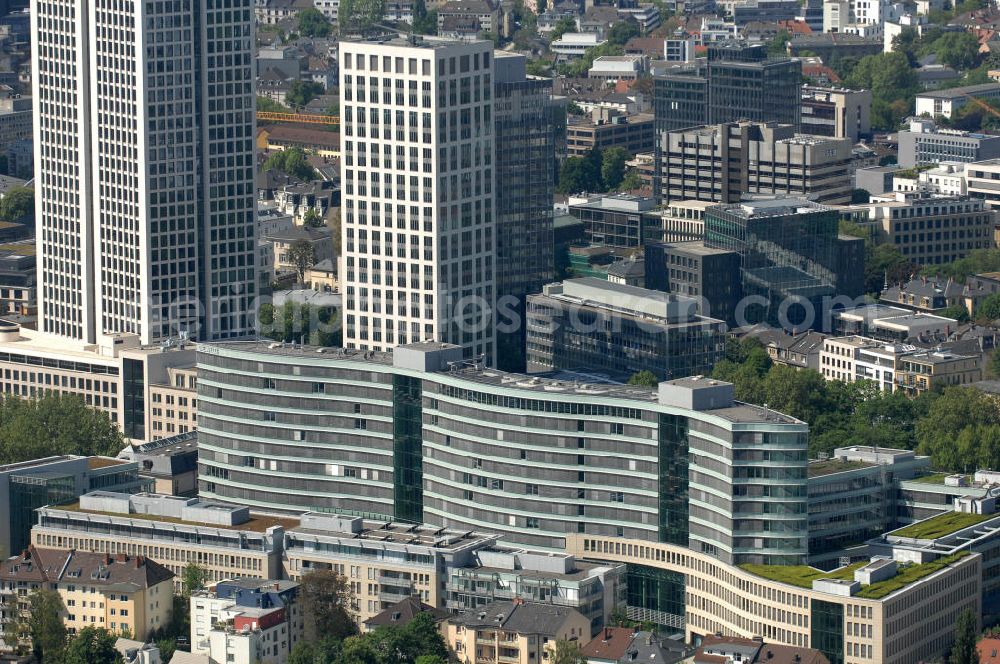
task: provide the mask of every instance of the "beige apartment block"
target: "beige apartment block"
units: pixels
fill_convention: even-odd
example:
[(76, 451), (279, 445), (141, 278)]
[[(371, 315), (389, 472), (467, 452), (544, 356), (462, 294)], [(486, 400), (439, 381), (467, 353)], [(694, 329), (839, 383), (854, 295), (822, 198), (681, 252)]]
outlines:
[(164, 382), (151, 382), (149, 389), (149, 399), (150, 403), (148, 440), (157, 440), (196, 430), (197, 424), (197, 379), (196, 368), (192, 367), (167, 367)]
[[(843, 664), (912, 664), (946, 653), (954, 640), (954, 626), (959, 613), (967, 609), (980, 616), (982, 555), (965, 552), (897, 570), (894, 562), (876, 560), (827, 574), (801, 566), (748, 565), (731, 567), (710, 555), (674, 545), (616, 538), (569, 534), (566, 551), (586, 558), (629, 563), (684, 575), (686, 641), (716, 633), (823, 650), (831, 643), (842, 644)], [(812, 642), (817, 634), (828, 637), (828, 643)]]
[(30, 594), (40, 589), (55, 590), (61, 597), (64, 607), (62, 618), (67, 631), (72, 634), (85, 627), (101, 627), (117, 633), (127, 633), (141, 641), (147, 639), (152, 632), (168, 625), (171, 616), (174, 574), (165, 567), (143, 556), (111, 555), (30, 547), (25, 551), (0, 564), (0, 650), (12, 651), (19, 643), (15, 631), (17, 621), (30, 614)]
[(441, 630), (449, 647), (453, 650), (459, 661), (465, 664), (542, 664), (552, 661), (556, 642), (563, 640), (587, 643), (591, 636), (590, 621), (573, 608), (515, 600), (511, 601), (498, 601), (476, 609), (471, 609), (442, 623)]

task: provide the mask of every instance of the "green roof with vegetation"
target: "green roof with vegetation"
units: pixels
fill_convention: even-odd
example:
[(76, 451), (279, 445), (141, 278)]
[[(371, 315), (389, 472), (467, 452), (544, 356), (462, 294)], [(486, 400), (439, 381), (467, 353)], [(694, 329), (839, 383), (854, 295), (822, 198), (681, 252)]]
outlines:
[(975, 514), (960, 512), (948, 512), (923, 521), (911, 524), (890, 533), (893, 537), (899, 537), (919, 539), (936, 539), (996, 517), (996, 514)]
[(951, 564), (968, 555), (968, 551), (963, 550), (954, 554), (925, 563), (908, 565), (900, 567), (896, 575), (892, 578), (863, 587), (855, 596), (860, 598), (873, 599), (880, 599), (921, 579), (947, 567)]
[(871, 467), (875, 465), (867, 462), (850, 460), (846, 461), (838, 459), (828, 459), (819, 461), (810, 461), (807, 467), (809, 477), (815, 477), (822, 476), (864, 468)]
[(944, 484), (945, 479), (951, 475), (951, 473), (939, 472), (916, 478), (913, 481), (920, 483), (931, 484)]
[(739, 566), (749, 573), (771, 580), (805, 588), (812, 588), (812, 582), (818, 579), (829, 579), (854, 580), (854, 571), (866, 565), (869, 561), (864, 561), (836, 570), (828, 572), (807, 565), (779, 565), (745, 564)]
[[(870, 561), (863, 561), (828, 573), (806, 565), (789, 566), (746, 564), (739, 566), (744, 570), (752, 574), (771, 580), (808, 589), (812, 588), (813, 581), (821, 579), (833, 579), (853, 581), (855, 571), (867, 565)], [(947, 567), (951, 564), (968, 555), (968, 551), (963, 550), (930, 562), (919, 564), (901, 565), (894, 577), (862, 587), (854, 596), (867, 599), (880, 599), (921, 579)]]

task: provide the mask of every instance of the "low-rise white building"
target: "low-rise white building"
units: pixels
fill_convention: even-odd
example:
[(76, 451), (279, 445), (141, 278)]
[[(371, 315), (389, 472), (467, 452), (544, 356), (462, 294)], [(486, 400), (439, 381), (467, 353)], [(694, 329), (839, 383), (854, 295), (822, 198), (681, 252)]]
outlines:
[(588, 49), (605, 44), (608, 41), (600, 39), (597, 33), (575, 33), (566, 32), (559, 39), (552, 42), (550, 46), (551, 50), (561, 59), (571, 59), (582, 57)]

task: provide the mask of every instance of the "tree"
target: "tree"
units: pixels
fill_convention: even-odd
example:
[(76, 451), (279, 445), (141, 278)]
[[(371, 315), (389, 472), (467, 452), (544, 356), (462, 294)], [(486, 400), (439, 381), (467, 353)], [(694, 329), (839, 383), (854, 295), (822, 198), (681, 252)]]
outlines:
[(310, 208), (303, 216), (303, 225), (309, 228), (320, 228), (325, 225), (322, 217), (314, 208)]
[(1000, 425), (1000, 407), (994, 398), (973, 388), (955, 386), (946, 389), (939, 395), (933, 397), (925, 415), (916, 422), (915, 428), (918, 452), (931, 457), (932, 466), (943, 470), (967, 472), (978, 467), (979, 454), (970, 431), (963, 439), (962, 435), (968, 427)]
[(322, 84), (315, 82), (297, 79), (290, 85), (285, 97), (286, 103), (293, 107), (300, 108), (304, 106), (314, 99), (325, 93), (326, 89)]
[(569, 641), (564, 639), (556, 640), (554, 651), (549, 664), (582, 664), (586, 661), (582, 654), (580, 646), (576, 641)]
[(256, 98), (256, 111), (273, 112), (290, 112), (291, 109), (268, 97), (258, 95)]
[(620, 183), (617, 188), (618, 191), (623, 192), (631, 191), (645, 186), (646, 184), (639, 172), (633, 169), (631, 169), (626, 172), (625, 176)]
[(963, 258), (947, 264), (931, 266), (924, 270), (925, 276), (933, 276), (940, 275), (958, 282), (964, 282), (969, 276), (989, 272), (1000, 271), (1000, 249), (982, 249), (972, 251)]
[(182, 573), (182, 592), (185, 597), (189, 597), (194, 592), (204, 589), (208, 574), (206, 569), (194, 563), (189, 563), (184, 569)]
[(355, 633), (356, 627), (350, 611), (353, 598), (347, 579), (333, 570), (315, 570), (303, 575), (300, 584), (300, 591), (304, 615), (311, 617), (316, 634), (342, 639)]
[(601, 177), (604, 190), (617, 188), (621, 183), (624, 177), (626, 167), (625, 163), (628, 158), (628, 154), (623, 148), (615, 147), (603, 151), (601, 165)]
[(979, 45), (975, 36), (968, 32), (946, 32), (926, 47), (926, 51), (936, 54), (938, 61), (953, 68), (961, 70), (973, 69), (978, 64), (979, 58), (978, 50)]
[(906, 114), (912, 110), (914, 95), (921, 87), (905, 53), (891, 52), (863, 57), (853, 68), (845, 82), (848, 87), (871, 89), (873, 94), (872, 117), (873, 128), (884, 129), (895, 129)]
[(885, 283), (893, 284), (905, 281), (917, 271), (917, 266), (907, 260), (896, 246), (890, 244), (871, 245), (866, 246), (865, 269), (865, 293), (877, 293), (881, 292)]
[(862, 204), (870, 202), (870, 194), (867, 190), (863, 189), (853, 189), (851, 193), (851, 204)]
[(600, 177), (600, 171), (596, 169), (591, 161), (584, 157), (569, 157), (564, 161), (560, 171), (559, 182), (557, 188), (557, 192), (566, 194), (597, 191), (601, 188)]
[(34, 658), (39, 662), (50, 661), (58, 661), (66, 645), (67, 634), (62, 615), (66, 612), (61, 598), (56, 591), (42, 589), (32, 593), (29, 599), (30, 615), (27, 621), (27, 632), (31, 637)]
[(278, 308), (268, 302), (261, 305), (258, 314), (259, 329), (258, 334), (265, 337), (284, 342), (305, 342), (311, 345), (333, 347), (340, 346), (342, 339), (340, 321), (337, 317), (337, 310), (323, 307), (317, 307), (288, 300)]
[(59, 664), (123, 664), (124, 660), (115, 647), (117, 636), (105, 628), (93, 627), (88, 626), (82, 629), (69, 641)]
[(979, 625), (978, 616), (970, 609), (964, 609), (957, 617), (955, 632), (955, 641), (949, 659), (949, 664), (979, 664), (979, 657), (976, 648)]
[(295, 241), (287, 248), (287, 260), (295, 267), (298, 277), (298, 283), (304, 283), (305, 272), (315, 264), (316, 260), (315, 248), (312, 243), (305, 239), (300, 239)]
[(437, 15), (436, 11), (427, 12), (425, 0), (416, 0), (413, 6), (413, 29), (417, 34), (430, 35), (436, 34), (437, 30)]
[(789, 31), (783, 28), (767, 43), (767, 51), (769, 55), (776, 56), (782, 56), (787, 54), (787, 45), (791, 38)]
[(571, 32), (575, 32), (577, 29), (576, 22), (572, 18), (564, 17), (558, 21), (549, 35), (550, 43), (559, 40), (564, 33)]
[(970, 316), (967, 308), (961, 304), (954, 304), (936, 313), (939, 315), (948, 318), (952, 318), (956, 320), (960, 323), (964, 323), (970, 321)]
[(644, 370), (635, 373), (629, 378), (627, 384), (632, 386), (653, 387), (658, 386), (659, 380), (655, 374), (648, 370)]
[(268, 157), (262, 167), (264, 171), (275, 170), (281, 171), (290, 176), (305, 181), (319, 179), (319, 173), (308, 163), (306, 153), (300, 148), (289, 148), (284, 150), (275, 152)]
[(629, 20), (616, 22), (607, 33), (607, 38), (610, 44), (619, 46), (623, 46), (631, 39), (640, 35), (640, 28), (636, 22)]
[(332, 31), (332, 26), (324, 14), (315, 8), (310, 7), (299, 11), (298, 16), (298, 32), (305, 37), (326, 37), (330, 35)]
[(995, 293), (984, 299), (979, 305), (976, 310), (976, 315), (977, 319), (986, 319), (992, 321), (1000, 318), (1000, 293)]
[(9, 188), (0, 201), (0, 219), (8, 221), (15, 221), (28, 214), (33, 214), (34, 208), (34, 192), (31, 188), (19, 186)]
[(382, 21), (384, 14), (384, 6), (382, 0), (341, 0), (338, 11), (338, 19), (341, 34), (356, 33), (363, 33)]
[(0, 464), (14, 463), (42, 457), (67, 454), (115, 456), (125, 447), (125, 440), (120, 429), (104, 412), (88, 407), (80, 396), (46, 393), (39, 397), (26, 399), (13, 395), (0, 396)]
[(288, 664), (330, 664), (337, 661), (341, 652), (342, 642), (339, 638), (327, 637), (316, 641), (306, 640), (300, 640), (295, 646), (289, 656)]

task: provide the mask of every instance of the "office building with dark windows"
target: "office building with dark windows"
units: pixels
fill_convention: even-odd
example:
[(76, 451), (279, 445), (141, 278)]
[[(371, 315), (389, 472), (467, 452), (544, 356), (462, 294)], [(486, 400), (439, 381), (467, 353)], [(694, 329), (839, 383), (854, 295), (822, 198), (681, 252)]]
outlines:
[[(526, 58), (520, 55), (498, 53), (494, 60), (494, 114), (497, 144), (503, 148), (496, 151), (496, 170), (498, 182), (503, 183), (496, 192), (496, 292), (498, 301), (515, 310), (518, 321), (524, 321), (525, 299), (528, 294), (540, 292), (542, 286), (554, 279), (554, 257), (553, 200), (555, 181), (555, 106), (551, 96), (551, 80), (526, 76)], [(497, 366), (503, 370), (525, 371), (525, 325), (517, 324), (512, 331), (497, 330)]]
[(623, 382), (636, 373), (649, 370), (661, 380), (709, 373), (716, 362), (724, 356), (725, 341), (723, 321), (699, 315), (699, 303), (696, 299), (592, 278), (580, 278), (547, 285), (541, 294), (529, 296), (527, 321), (528, 363), (532, 371), (570, 370), (604, 373)]
[[(688, 546), (729, 563), (799, 563), (807, 555), (806, 510), (807, 424), (771, 410), (734, 401), (732, 385), (698, 377), (667, 381), (655, 389), (508, 374), (462, 360), (461, 348), (434, 342), (397, 347), (392, 354), (248, 342), (201, 345), (199, 356), (199, 442), (200, 496), (290, 513), (321, 511), (499, 533), (511, 544), (558, 550), (572, 532)], [(774, 516), (763, 505), (780, 498), (783, 513)]]
[(698, 300), (699, 314), (724, 321), (734, 327), (736, 309), (742, 294), (742, 285), (740, 277), (740, 255), (734, 251), (706, 246), (704, 241), (689, 241), (685, 242), (648, 244), (644, 248), (647, 279), (646, 287)]
[(580, 198), (571, 198), (568, 203), (569, 213), (583, 222), (585, 240), (592, 245), (623, 248), (636, 248), (648, 242), (662, 239), (663, 231), (663, 224), (654, 198), (621, 193)]

